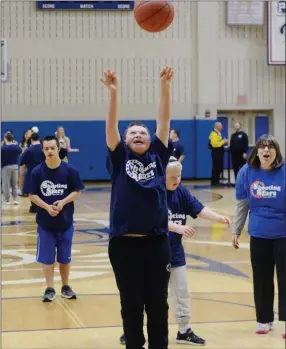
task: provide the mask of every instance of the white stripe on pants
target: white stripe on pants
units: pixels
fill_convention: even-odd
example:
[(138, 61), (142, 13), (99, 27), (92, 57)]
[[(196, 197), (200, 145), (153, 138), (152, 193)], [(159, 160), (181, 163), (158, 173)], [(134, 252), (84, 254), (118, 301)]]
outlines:
[(7, 203), (9, 201), (10, 195), (10, 188), (12, 188), (12, 195), (15, 201), (16, 200), (18, 199), (18, 165), (9, 165), (3, 167), (1, 173), (2, 171), (2, 182), (4, 199)]
[(187, 265), (171, 269), (170, 284), (169, 282), (171, 294), (173, 302), (174, 312), (176, 321), (179, 326), (179, 331), (184, 334), (190, 326), (190, 320), (191, 316), (190, 311), (190, 296), (188, 290), (187, 271), (186, 266)]

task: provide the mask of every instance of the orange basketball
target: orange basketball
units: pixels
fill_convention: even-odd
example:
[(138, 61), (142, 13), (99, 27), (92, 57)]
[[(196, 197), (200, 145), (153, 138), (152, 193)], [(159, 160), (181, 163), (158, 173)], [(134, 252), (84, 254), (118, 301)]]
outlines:
[(136, 21), (141, 28), (149, 32), (159, 32), (164, 30), (169, 27), (172, 22), (174, 18), (174, 7), (170, 2), (166, 1), (136, 1), (134, 12), (134, 16)]

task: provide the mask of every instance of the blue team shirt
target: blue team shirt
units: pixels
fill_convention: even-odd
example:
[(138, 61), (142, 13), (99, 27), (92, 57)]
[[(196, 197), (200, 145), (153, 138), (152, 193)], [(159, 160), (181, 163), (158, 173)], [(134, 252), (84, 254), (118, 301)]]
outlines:
[[(184, 186), (180, 184), (175, 191), (167, 191), (168, 210), (169, 222), (175, 223), (181, 225), (186, 225), (187, 217), (188, 215), (195, 219), (205, 206), (195, 198)], [(174, 232), (169, 232), (169, 240), (171, 248), (171, 252), (172, 256), (171, 265), (173, 267), (177, 267), (184, 266), (186, 263), (184, 249), (182, 243), (182, 235)]]
[(260, 168), (253, 168), (246, 164), (239, 171), (236, 183), (236, 199), (238, 200), (247, 199), (249, 208), (249, 220), (248, 231), (251, 236), (260, 238), (271, 239), (275, 239), (282, 238), (286, 236), (285, 230), (286, 226), (285, 221), (285, 163), (280, 168), (267, 171)]
[[(32, 171), (32, 175), (30, 187), (30, 194), (38, 195), (43, 201), (50, 205), (54, 203), (55, 201), (64, 199), (71, 193), (75, 191), (79, 191), (84, 189), (84, 186), (80, 178), (77, 170), (72, 166), (64, 162), (61, 162), (60, 166), (54, 169), (50, 169), (44, 161)], [(73, 223), (74, 203), (71, 202), (64, 206), (61, 212), (56, 217), (52, 217), (47, 211), (37, 206), (37, 210), (36, 223), (42, 228), (48, 231), (59, 232), (63, 232), (69, 229)]]
[(20, 162), (20, 166), (25, 165), (27, 169), (27, 172), (24, 179), (23, 190), (22, 190), (24, 194), (29, 194), (30, 190), (29, 186), (31, 182), (31, 176), (33, 169), (44, 161), (45, 161), (45, 156), (42, 150), (42, 145), (40, 144), (35, 144), (26, 149), (22, 155)]
[(1, 146), (1, 167), (12, 165), (18, 165), (20, 155), (22, 152), (21, 148), (17, 144), (13, 144), (7, 145), (8, 144)]
[(182, 143), (181, 143), (180, 140), (173, 142), (173, 153), (172, 155), (178, 159), (179, 159), (181, 155), (184, 155), (184, 147)]
[(173, 149), (170, 141), (167, 148), (155, 135), (151, 142), (149, 150), (145, 154), (141, 155), (132, 152), (122, 139), (114, 151), (109, 151), (107, 158), (107, 168), (111, 176), (112, 184), (110, 211), (110, 227), (109, 229), (110, 237), (121, 236), (127, 233), (153, 235), (168, 234), (168, 221), (167, 200), (165, 182), (165, 172), (168, 161)]

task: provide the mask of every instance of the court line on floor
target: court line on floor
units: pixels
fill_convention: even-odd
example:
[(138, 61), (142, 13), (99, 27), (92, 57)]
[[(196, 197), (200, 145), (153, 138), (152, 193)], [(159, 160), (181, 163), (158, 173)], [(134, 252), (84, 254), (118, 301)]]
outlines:
[[(89, 326), (82, 328), (77, 327), (73, 328), (69, 328), (43, 329), (20, 330), (3, 330), (0, 332), (5, 333), (13, 333), (32, 332), (39, 332), (44, 331), (42, 332), (51, 331), (57, 331), (78, 330), (99, 329), (120, 328), (122, 328), (122, 325), (116, 325), (114, 326)], [(234, 320), (216, 321), (196, 322), (192, 322), (192, 325), (217, 324), (233, 323), (248, 322), (256, 322), (256, 320), (255, 319), (251, 320), (247, 320), (241, 319), (243, 320)], [(169, 322), (169, 325), (177, 325), (177, 323), (175, 322)], [(146, 325), (143, 326), (146, 327)]]
[[(102, 268), (105, 269), (110, 267), (109, 259), (105, 259), (107, 260), (98, 260), (95, 262), (108, 262), (109, 264), (108, 266), (104, 265), (92, 266), (94, 265), (88, 266), (84, 265), (80, 266), (77, 266), (73, 265), (72, 269), (74, 270), (86, 268), (89, 269), (98, 269)], [(42, 271), (42, 267), (34, 268), (26, 268), (10, 269), (6, 269), (4, 264), (4, 266), (2, 266), (2, 272), (19, 272)], [(236, 264), (250, 264), (250, 260), (247, 260), (243, 261), (220, 261), (220, 263), (229, 264), (231, 265)], [(191, 266), (203, 266), (207, 264), (208, 263), (199, 262), (197, 263), (189, 263), (186, 265)]]
[[(67, 302), (58, 299), (57, 302), (71, 319), (75, 322), (76, 325), (83, 329), (87, 327), (84, 323), (78, 316), (71, 308)], [(99, 335), (95, 334), (93, 334), (92, 339), (93, 342), (94, 340), (95, 348), (98, 349), (102, 349), (104, 348), (103, 344), (100, 339)]]
[[(253, 292), (252, 291), (246, 292), (231, 292), (223, 291), (219, 292), (219, 291), (214, 292), (210, 291), (211, 292), (188, 292), (192, 295), (197, 294), (232, 294), (230, 295), (237, 294), (251, 294), (252, 296)], [(83, 294), (77, 293), (78, 298), (79, 297), (92, 296), (119, 296), (119, 293), (103, 293), (87, 294)], [(30, 296), (10, 297), (3, 297), (0, 299), (4, 300), (8, 300), (27, 299), (34, 299), (39, 298), (38, 294), (37, 296)], [(275, 295), (278, 295), (278, 292), (276, 292)]]
[[(256, 307), (253, 305), (246, 304), (234, 302), (222, 300), (220, 300), (209, 298), (205, 298), (191, 297), (192, 300), (204, 301), (208, 301), (210, 302), (226, 304), (233, 305), (250, 308), (254, 309)], [(83, 297), (86, 296), (118, 296), (119, 298), (119, 294), (117, 293), (113, 293), (115, 294), (97, 294), (79, 295), (79, 294), (77, 295)], [(9, 300), (19, 300), (24, 298), (17, 297), (13, 297), (11, 298), (2, 298), (2, 301)], [(30, 297), (26, 297), (31, 299), (39, 297), (32, 296)], [(195, 293), (190, 292), (191, 295)]]

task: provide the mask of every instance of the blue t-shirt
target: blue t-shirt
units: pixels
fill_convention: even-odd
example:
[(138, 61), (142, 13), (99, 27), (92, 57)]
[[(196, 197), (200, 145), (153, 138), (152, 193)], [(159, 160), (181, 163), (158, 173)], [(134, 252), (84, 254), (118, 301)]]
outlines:
[[(205, 206), (195, 198), (184, 186), (180, 184), (175, 191), (167, 191), (168, 209), (169, 222), (170, 222), (182, 225), (186, 225), (187, 215), (189, 215), (195, 219)], [(178, 267), (182, 266), (186, 264), (185, 255), (182, 243), (182, 235), (174, 232), (169, 232), (169, 240), (171, 248), (171, 252), (172, 256), (171, 265), (173, 267)]]
[(20, 166), (25, 165), (27, 169), (27, 172), (24, 179), (24, 183), (22, 192), (27, 195), (30, 191), (30, 190), (29, 186), (31, 182), (31, 177), (32, 171), (33, 169), (44, 161), (45, 161), (45, 156), (42, 150), (42, 145), (40, 144), (35, 144), (26, 149), (22, 155), (20, 162)]
[[(58, 200), (62, 200), (68, 196), (71, 192), (83, 190), (84, 186), (80, 178), (77, 170), (72, 166), (64, 162), (61, 162), (60, 166), (54, 169), (51, 169), (43, 162), (35, 168), (32, 172), (30, 188), (30, 194), (38, 195), (43, 201), (50, 205)], [(56, 217), (52, 217), (44, 208), (37, 207), (37, 212), (36, 221), (39, 226), (48, 231), (61, 232), (68, 230), (73, 223), (74, 203), (70, 202), (64, 206), (61, 212)]]
[(151, 142), (149, 150), (144, 155), (139, 155), (131, 151), (122, 139), (114, 151), (108, 151), (107, 162), (107, 168), (111, 176), (112, 184), (110, 211), (110, 227), (109, 229), (110, 237), (121, 236), (128, 233), (152, 235), (167, 234), (168, 230), (168, 224), (167, 201), (165, 181), (165, 172), (168, 161), (173, 149), (170, 141), (167, 148), (155, 135)]
[(176, 159), (179, 159), (181, 155), (184, 155), (184, 147), (180, 141), (180, 140), (173, 142), (173, 152), (172, 156), (176, 157)]
[(1, 167), (3, 168), (4, 166), (13, 165), (18, 165), (20, 155), (22, 152), (21, 148), (17, 144), (13, 144), (7, 145), (8, 144), (1, 146)]
[(239, 171), (236, 183), (236, 199), (239, 200), (248, 199), (249, 217), (248, 231), (251, 236), (260, 238), (271, 239), (276, 239), (286, 237), (285, 228), (286, 228), (285, 221), (285, 163), (280, 168), (267, 171), (260, 168), (253, 168), (246, 164)]

